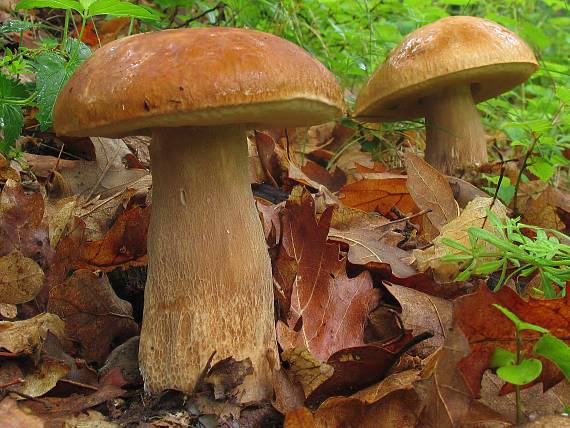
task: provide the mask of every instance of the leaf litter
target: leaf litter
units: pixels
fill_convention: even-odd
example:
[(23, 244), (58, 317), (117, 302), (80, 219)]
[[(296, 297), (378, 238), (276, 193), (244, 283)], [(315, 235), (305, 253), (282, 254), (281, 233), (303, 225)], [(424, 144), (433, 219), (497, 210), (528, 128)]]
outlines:
[[(140, 396), (141, 381), (137, 359), (140, 308), (146, 262), (146, 243), (151, 201), (147, 158), (139, 160), (121, 139), (92, 139), (94, 159), (68, 160), (39, 155), (26, 157), (41, 180), (57, 182), (58, 192), (27, 188), (20, 180), (28, 174), (11, 163), (0, 163), (0, 174), (5, 182), (0, 197), (0, 342), (0, 384), (5, 397), (0, 403), (0, 416), (9, 415), (14, 427), (91, 423), (131, 426), (144, 420), (153, 426), (230, 423), (261, 427), (270, 422), (291, 427), (378, 426), (379, 419), (390, 426), (511, 426), (513, 418), (497, 394), (513, 397), (489, 369), (489, 353), (497, 343), (512, 350), (512, 330), (489, 304), (496, 301), (530, 322), (536, 322), (569, 341), (565, 300), (524, 302), (507, 286), (496, 294), (489, 291), (483, 281), (452, 282), (461, 267), (440, 260), (451, 251), (441, 241), (443, 237), (466, 243), (468, 226), (483, 226), (489, 208), (505, 219), (509, 210), (466, 181), (442, 175), (414, 154), (403, 154), (405, 170), (378, 165), (355, 145), (344, 146), (354, 131), (330, 124), (311, 129), (259, 131), (249, 137), (251, 182), (275, 187), (290, 194), (288, 201), (274, 205), (258, 197), (258, 207), (272, 260), (277, 308), (277, 338), (281, 347), (280, 362), (273, 361), (274, 400), (270, 403), (240, 403), (236, 398), (244, 378), (251, 372), (250, 362), (229, 360), (204, 368), (204, 376), (194, 395), (186, 397), (174, 392), (151, 398)], [(568, 200), (557, 189), (530, 183), (521, 184), (520, 206), (531, 224), (567, 230)], [(545, 369), (536, 386), (522, 392), (525, 397), (543, 396), (542, 387), (560, 403), (569, 401), (559, 372), (545, 360)], [(529, 410), (533, 399), (525, 398)]]

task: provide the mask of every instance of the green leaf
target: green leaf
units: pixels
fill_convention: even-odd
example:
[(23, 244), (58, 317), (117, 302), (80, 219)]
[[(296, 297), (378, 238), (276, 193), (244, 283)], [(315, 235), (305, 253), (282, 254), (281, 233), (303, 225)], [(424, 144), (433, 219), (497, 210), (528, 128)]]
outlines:
[(82, 58), (78, 58), (68, 61), (59, 54), (53, 52), (49, 52), (37, 57), (36, 64), (37, 103), (39, 108), (39, 112), (37, 116), (41, 129), (46, 131), (52, 124), (52, 116), (53, 110), (57, 96), (65, 83), (82, 61)]
[(75, 10), (80, 13), (83, 12), (83, 8), (79, 2), (75, 0), (21, 0), (16, 6), (16, 10), (26, 9), (41, 8), (48, 8), (70, 10)]
[(483, 263), (477, 266), (475, 270), (477, 274), (486, 274), (497, 271), (503, 267), (504, 261), (502, 260), (497, 260), (495, 261), (494, 261)]
[(542, 364), (540, 360), (536, 359), (525, 359), (519, 365), (514, 364), (501, 367), (497, 370), (497, 375), (502, 379), (509, 383), (516, 385), (526, 385), (539, 377), (542, 371)]
[(531, 330), (536, 331), (540, 333), (549, 333), (549, 331), (543, 327), (537, 326), (533, 324), (527, 323), (523, 321), (510, 311), (502, 306), (497, 304), (493, 304), (493, 306), (503, 313), (503, 314), (513, 322), (517, 330)]
[(79, 0), (80, 3), (82, 7), (86, 10), (88, 10), (92, 4), (96, 2), (98, 0)]
[(38, 27), (38, 25), (27, 21), (14, 20), (10, 20), (5, 22), (0, 27), (0, 33), (22, 32)]
[(16, 105), (0, 104), (0, 126), (2, 127), (3, 137), (3, 141), (5, 148), (4, 152), (8, 148), (13, 146), (16, 140), (20, 136), (24, 123), (24, 118), (22, 110), (20, 106)]
[(89, 17), (99, 15), (111, 15), (120, 17), (124, 16), (134, 18), (156, 20), (156, 16), (148, 10), (140, 6), (123, 1), (117, 0), (98, 0), (93, 3), (89, 9), (88, 14)]
[(0, 100), (9, 98), (14, 99), (25, 99), (28, 95), (26, 90), (24, 86), (16, 80), (12, 79), (5, 75), (0, 73)]
[(516, 355), (513, 353), (502, 348), (496, 348), (491, 356), (490, 365), (491, 368), (496, 368), (503, 367), (509, 365), (514, 364), (516, 360)]
[(469, 249), (463, 245), (456, 241), (452, 240), (448, 238), (442, 238), (442, 243), (445, 244), (445, 245), (464, 252), (469, 252)]
[(546, 160), (541, 158), (536, 159), (528, 168), (531, 173), (535, 175), (543, 181), (548, 181), (552, 177), (555, 172), (555, 166)]
[(570, 347), (565, 342), (550, 334), (545, 334), (535, 344), (533, 351), (535, 354), (540, 355), (554, 362), (560, 369), (568, 380), (570, 380)]

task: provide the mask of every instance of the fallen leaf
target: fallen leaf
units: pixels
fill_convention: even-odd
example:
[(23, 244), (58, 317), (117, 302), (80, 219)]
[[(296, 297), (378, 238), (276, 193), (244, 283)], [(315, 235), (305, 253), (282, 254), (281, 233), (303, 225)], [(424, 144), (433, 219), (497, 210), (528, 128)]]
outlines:
[(122, 139), (116, 139), (97, 137), (92, 137), (91, 140), (95, 148), (96, 161), (77, 161), (72, 167), (63, 169), (61, 173), (70, 187), (73, 194), (80, 194), (88, 191), (92, 196), (111, 189), (116, 193), (121, 192), (133, 182), (148, 174), (148, 171), (139, 169), (127, 169), (122, 161), (128, 155), (133, 155)]
[(284, 424), (284, 428), (317, 428), (316, 422), (311, 412), (305, 407), (301, 407), (293, 410), (288, 413), (285, 418)]
[(411, 258), (411, 254), (397, 247), (397, 243), (404, 239), (402, 235), (391, 230), (385, 231), (378, 230), (370, 231), (360, 229), (349, 230), (343, 231), (331, 228), (329, 231), (329, 239), (334, 242), (343, 242), (349, 246), (348, 257), (348, 261), (353, 264), (365, 266), (370, 269), (382, 269), (383, 265), (388, 265), (395, 276), (402, 278), (410, 277), (418, 272), (408, 263)]
[(396, 391), (372, 404), (367, 404), (356, 398), (348, 397), (331, 397), (321, 404), (313, 415), (307, 408), (297, 409), (287, 414), (284, 426), (286, 428), (336, 428), (353, 427), (374, 428), (380, 426), (399, 428), (404, 428), (414, 426), (418, 417), (418, 412), (420, 404), (414, 390)]
[(419, 370), (406, 370), (406, 371), (395, 373), (385, 378), (376, 384), (370, 386), (355, 393), (351, 397), (359, 399), (367, 404), (371, 404), (378, 401), (394, 391), (403, 390), (413, 390), (413, 383), (420, 380)]
[[(485, 221), (489, 208), (502, 221), (506, 220), (507, 216), (506, 208), (500, 201), (489, 198), (477, 198), (470, 202), (460, 216), (441, 228), (441, 233), (433, 242), (433, 246), (424, 250), (414, 250), (413, 255), (416, 260), (417, 267), (420, 272), (424, 272), (430, 267), (433, 271), (434, 278), (439, 282), (451, 282), (458, 274), (462, 266), (455, 262), (445, 262), (441, 260), (442, 256), (460, 253), (460, 250), (455, 249), (443, 244), (442, 239), (447, 238), (469, 248), (470, 246), (468, 231), (468, 227), (482, 227), (485, 223), (485, 229), (493, 233), (498, 233), (491, 221)], [(490, 261), (487, 257), (484, 261)], [(494, 247), (490, 246), (489, 251)]]
[(16, 400), (6, 397), (0, 403), (0, 428), (44, 428), (44, 423), (41, 418), (25, 412), (20, 409)]
[(40, 266), (33, 260), (24, 256), (20, 251), (14, 250), (9, 254), (0, 258), (0, 303), (18, 304), (27, 302), (34, 298), (40, 290), (44, 280), (44, 274)]
[(532, 185), (529, 182), (525, 185), (521, 185), (524, 192), (527, 193), (527, 198), (520, 198), (519, 205), (520, 210), (523, 215), (524, 222), (541, 227), (564, 231), (569, 226), (563, 222), (562, 218), (567, 218), (570, 213), (570, 197), (565, 193), (549, 185), (543, 190), (539, 190), (543, 187), (541, 186), (535, 191)]
[(66, 320), (65, 331), (69, 338), (81, 344), (80, 354), (88, 361), (94, 361), (102, 365), (111, 349), (111, 344), (116, 341), (122, 342), (138, 333), (138, 326), (132, 318), (132, 308), (130, 303), (117, 297), (110, 285), (106, 276), (99, 277), (95, 274), (87, 270), (76, 270), (67, 281), (52, 288), (49, 295), (48, 310), (60, 316)]
[(323, 185), (332, 192), (335, 192), (341, 189), (346, 182), (346, 176), (340, 168), (334, 168), (330, 171), (318, 164), (310, 160), (306, 160), (304, 165), (301, 167), (301, 171), (312, 180)]
[(303, 407), (305, 396), (303, 388), (301, 384), (290, 377), (285, 369), (282, 368), (278, 370), (273, 370), (272, 378), (272, 382), (275, 394), (275, 398), (272, 402), (273, 407), (282, 414), (285, 415), (294, 410)]
[(464, 209), (467, 205), (470, 202), (477, 197), (488, 197), (489, 195), (485, 192), (472, 184), (464, 180), (450, 176), (446, 176), (447, 180), (453, 192), (454, 197), (458, 204), (460, 208)]
[(398, 360), (400, 351), (413, 338), (407, 331), (399, 337), (385, 342), (368, 343), (362, 346), (340, 350), (334, 354), (325, 363), (333, 368), (332, 375), (317, 386), (313, 392), (307, 396), (307, 402), (313, 404), (321, 402), (327, 398), (336, 395), (349, 395), (380, 380), (385, 377), (388, 371)]
[[(311, 198), (307, 195), (300, 209), (306, 212), (303, 218), (310, 217), (310, 223), (303, 225), (298, 223), (300, 218), (291, 216), (284, 228), (283, 244), (297, 264), (296, 274), (291, 293), (291, 308), (286, 324), (280, 321), (277, 326), (278, 338), (284, 349), (304, 346), (319, 360), (324, 361), (338, 350), (363, 344), (364, 327), (368, 312), (377, 305), (379, 297), (378, 292), (373, 289), (369, 275), (363, 274), (350, 280), (346, 274), (345, 260), (339, 260), (339, 250), (337, 245), (327, 243), (327, 237), (332, 214), (332, 207), (322, 214), (318, 224), (314, 219), (314, 209)], [(283, 343), (285, 334), (290, 338), (294, 338), (292, 343)], [(290, 212), (292, 204), (288, 204), (285, 211)], [(295, 329), (297, 322), (302, 322), (300, 329)]]
[(304, 347), (297, 347), (299, 348), (287, 349), (282, 353), (281, 358), (289, 364), (289, 372), (294, 382), (298, 382), (302, 387), (304, 392), (304, 396), (307, 397), (322, 384), (327, 380), (332, 377), (334, 371), (333, 367), (314, 358), (308, 350)]
[(72, 222), (77, 203), (77, 198), (73, 197), (62, 201), (61, 201), (57, 210), (51, 217), (49, 221), (49, 227), (50, 245), (55, 248), (59, 242), (68, 225)]
[(407, 178), (406, 185), (414, 201), (421, 210), (427, 209), (431, 210), (427, 215), (433, 226), (439, 231), (442, 227), (458, 217), (459, 213), (459, 208), (449, 184), (445, 176), (422, 159), (411, 153), (405, 153), (404, 158), (407, 174)]
[[(507, 287), (503, 287), (496, 293), (483, 286), (479, 288), (477, 292), (459, 299), (454, 309), (454, 321), (466, 336), (469, 342), (471, 353), (460, 361), (459, 367), (473, 395), (477, 397), (480, 393), (481, 380), (485, 371), (489, 368), (490, 357), (497, 347), (501, 347), (510, 351), (515, 352), (515, 336), (513, 324), (491, 305), (495, 303), (505, 307), (526, 322), (539, 325), (550, 330), (553, 335), (562, 338), (570, 345), (570, 296), (560, 299), (544, 300), (530, 299), (526, 301), (520, 298), (514, 291)], [(545, 392), (563, 379), (563, 375), (555, 365), (548, 360), (542, 358), (543, 368), (542, 374), (534, 383), (543, 382)], [(529, 352), (538, 338), (538, 334), (529, 330), (521, 331), (523, 352)], [(512, 389), (503, 388), (502, 394)]]
[(99, 371), (100, 384), (112, 384), (118, 387), (138, 385), (143, 384), (138, 362), (139, 336), (134, 336), (112, 350), (103, 366)]
[(16, 318), (18, 310), (16, 305), (3, 303), (0, 303), (0, 316), (3, 318), (7, 319), (11, 319)]
[(203, 385), (207, 385), (207, 388), (211, 388), (214, 399), (221, 400), (236, 395), (236, 389), (242, 385), (246, 376), (253, 374), (253, 367), (250, 359), (248, 358), (237, 362), (233, 357), (228, 357), (217, 362), (212, 366), (203, 380)]
[[(520, 391), (520, 396), (523, 413), (527, 418), (543, 414), (559, 414), (564, 412), (564, 403), (570, 402), (570, 384), (567, 382), (562, 382), (547, 391), (543, 392), (542, 385), (538, 384)], [(516, 424), (516, 403), (515, 394), (499, 395), (501, 389), (504, 383), (498, 376), (487, 370), (483, 377), (480, 402), (496, 411), (506, 417), (512, 424)]]
[(39, 398), (34, 401), (28, 400), (21, 404), (21, 407), (38, 416), (47, 418), (53, 426), (62, 426), (62, 423), (69, 417), (118, 397), (125, 395), (125, 391), (113, 385), (105, 385), (96, 391), (88, 395), (73, 395), (69, 397), (61, 398)]
[(42, 359), (37, 366), (32, 369), (34, 370), (27, 370), (23, 377), (23, 382), (12, 387), (11, 390), (33, 397), (39, 397), (43, 395), (54, 388), (58, 382), (60, 380), (66, 376), (70, 369), (69, 366), (59, 361), (50, 361)]
[(19, 321), (0, 321), (0, 349), (4, 349), (15, 354), (23, 354), (30, 355), (35, 353), (41, 346), (50, 331), (63, 342), (65, 339), (65, 324), (58, 316), (50, 313), (43, 313), (30, 319)]
[(449, 301), (420, 292), (411, 288), (396, 285), (386, 286), (388, 292), (399, 302), (401, 309), (401, 318), (404, 326), (416, 335), (429, 331), (433, 333), (433, 337), (420, 343), (414, 348), (420, 357), (425, 358), (433, 353), (444, 344), (445, 337), (445, 333), (451, 325), (452, 321), (452, 305)]
[(142, 266), (147, 264), (146, 249), (146, 241), (150, 219), (151, 207), (140, 207), (136, 206), (121, 213), (111, 228), (101, 240), (86, 242), (82, 245), (78, 267), (109, 272), (120, 266), (124, 268), (131, 266)]
[(420, 212), (408, 190), (406, 183), (407, 177), (390, 174), (365, 174), (366, 178), (344, 186), (340, 190), (342, 203), (350, 207), (359, 209), (370, 212), (375, 211), (387, 217), (392, 213), (393, 208), (395, 208), (405, 215)]
[(423, 371), (421, 381), (416, 382), (415, 388), (421, 399), (421, 412), (419, 418), (422, 427), (445, 428), (450, 428), (458, 426), (481, 426), (506, 427), (510, 425), (504, 417), (476, 400), (471, 394), (457, 367), (458, 362), (469, 352), (469, 346), (466, 339), (459, 329), (453, 329), (447, 332), (446, 341), (442, 349), (432, 356)]

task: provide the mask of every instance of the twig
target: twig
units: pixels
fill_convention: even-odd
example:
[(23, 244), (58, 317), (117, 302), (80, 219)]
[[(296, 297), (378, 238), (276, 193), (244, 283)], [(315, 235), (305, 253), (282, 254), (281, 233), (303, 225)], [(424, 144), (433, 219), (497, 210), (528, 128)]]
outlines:
[(198, 20), (203, 17), (210, 13), (223, 8), (223, 4), (224, 3), (220, 2), (213, 7), (196, 16), (192, 17), (185, 21), (181, 24), (173, 28), (182, 28), (187, 26), (192, 22)]
[(533, 141), (526, 154), (523, 160), (523, 163), (520, 169), (515, 186), (515, 190), (513, 204), (513, 212), (518, 216), (518, 205), (517, 201), (518, 197), (518, 192), (523, 173), (526, 168), (526, 163), (527, 165), (528, 160), (533, 152), (536, 145), (540, 138), (540, 136), (534, 136)]

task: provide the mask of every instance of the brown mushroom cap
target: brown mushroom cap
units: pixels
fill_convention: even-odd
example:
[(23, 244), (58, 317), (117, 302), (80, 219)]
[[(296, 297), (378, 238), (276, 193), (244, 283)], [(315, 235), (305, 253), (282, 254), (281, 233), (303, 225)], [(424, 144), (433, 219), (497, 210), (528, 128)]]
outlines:
[(256, 127), (315, 125), (339, 116), (344, 109), (342, 93), (334, 76), (321, 64), (305, 51), (294, 44), (273, 35), (251, 30), (227, 28), (201, 28), (195, 29), (169, 30), (136, 35), (112, 42), (101, 48), (77, 70), (59, 95), (54, 112), (54, 126), (57, 134), (73, 136), (121, 136), (141, 133), (152, 127), (208, 126), (238, 124), (246, 124)]
[(520, 37), (497, 23), (476, 17), (464, 16), (454, 16), (441, 19), (433, 23), (420, 28), (407, 36), (389, 55), (381, 66), (377, 69), (359, 95), (356, 103), (355, 116), (364, 119), (368, 118), (388, 120), (412, 119), (424, 116), (423, 98), (450, 86), (467, 84), (471, 85), (473, 99), (477, 103), (496, 96), (507, 91), (525, 81), (538, 67), (537, 61), (532, 51)]

